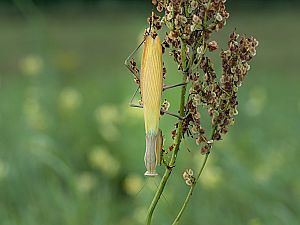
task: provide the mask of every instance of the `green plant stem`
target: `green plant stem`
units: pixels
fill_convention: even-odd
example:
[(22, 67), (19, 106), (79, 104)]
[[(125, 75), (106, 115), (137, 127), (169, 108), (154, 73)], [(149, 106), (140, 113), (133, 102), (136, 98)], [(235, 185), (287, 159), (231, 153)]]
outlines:
[[(171, 174), (172, 170), (175, 165), (176, 160), (182, 138), (183, 120), (179, 120), (174, 143), (175, 147), (172, 153), (172, 155), (170, 161), (166, 167), (165, 172), (160, 182), (159, 186), (149, 207), (146, 219), (146, 223), (147, 225), (151, 225), (151, 224), (153, 213), (162, 194), (166, 184)], [(184, 108), (186, 95), (187, 85), (183, 85), (181, 89), (180, 106), (179, 113), (181, 117), (184, 117)], [(186, 82), (187, 77), (188, 73), (186, 71), (185, 73), (186, 66), (187, 64), (185, 54), (182, 58), (183, 71), (184, 71), (182, 82)], [(184, 54), (186, 50), (186, 46), (183, 42), (182, 48), (182, 52), (184, 52)]]
[(164, 188), (171, 173), (172, 168), (166, 168), (165, 172), (162, 178), (158, 188), (152, 201), (150, 206), (149, 207), (147, 215), (146, 222), (147, 225), (151, 225), (152, 217), (154, 210), (162, 194)]
[[(210, 152), (208, 151), (205, 155), (205, 157), (199, 172), (194, 182), (190, 188), (190, 189), (183, 204), (172, 225), (178, 225), (179, 223), (179, 221), (189, 202), (192, 195), (195, 187), (200, 177), (205, 166)], [(207, 49), (207, 47), (205, 44), (205, 38), (203, 34), (202, 39), (202, 45), (205, 46), (204, 52), (202, 54), (203, 56)], [(206, 27), (207, 19), (207, 13), (205, 13), (204, 19), (203, 26)], [(216, 127), (216, 125), (214, 125), (213, 128), (211, 138), (212, 140)], [(208, 1), (208, 6), (210, 6), (211, 2), (211, 0)]]
[[(182, 135), (183, 122), (181, 119), (179, 122), (177, 131), (175, 139), (175, 148), (172, 154), (172, 155), (171, 159), (169, 163), (166, 167), (165, 172), (162, 178), (158, 188), (153, 199), (149, 208), (148, 211), (146, 222), (147, 225), (151, 225), (152, 216), (155, 208), (162, 194), (166, 184), (169, 178), (176, 161), (177, 153), (179, 151), (180, 143), (181, 143)], [(186, 85), (184, 85), (181, 90), (181, 95), (180, 114), (183, 118), (184, 114), (184, 106), (186, 90)], [(186, 80), (187, 75), (185, 73), (183, 80)]]
[[(172, 225), (178, 225), (179, 223), (179, 221), (189, 202), (192, 195), (195, 187), (203, 171), (208, 159), (210, 153), (210, 149), (205, 155), (205, 157), (203, 161), (202, 165), (194, 182), (190, 188), (190, 189), (183, 204)], [(211, 139), (213, 139), (213, 137), (217, 128), (217, 125), (213, 125), (212, 133), (211, 135)]]
[(206, 164), (209, 154), (209, 152), (205, 154), (205, 157), (203, 161), (202, 165), (198, 174), (195, 180), (195, 181), (190, 188), (190, 189), (182, 206), (172, 225), (178, 225), (181, 217), (189, 202), (192, 195), (197, 182), (199, 179)]

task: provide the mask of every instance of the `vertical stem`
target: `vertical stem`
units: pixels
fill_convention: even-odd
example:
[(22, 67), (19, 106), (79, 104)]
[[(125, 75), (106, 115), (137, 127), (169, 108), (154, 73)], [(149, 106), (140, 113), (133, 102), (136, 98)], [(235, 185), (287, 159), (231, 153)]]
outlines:
[[(179, 150), (180, 145), (182, 137), (182, 134), (183, 122), (181, 119), (179, 122), (177, 131), (175, 139), (175, 148), (172, 154), (172, 156), (169, 164), (166, 168), (165, 172), (162, 178), (158, 188), (153, 199), (149, 208), (148, 211), (146, 222), (147, 225), (151, 225), (152, 216), (155, 208), (162, 194), (168, 179), (169, 179), (172, 169), (175, 165), (177, 153)], [(181, 90), (181, 97), (180, 112), (180, 116), (184, 117), (184, 108), (186, 89), (186, 85), (184, 85)], [(184, 82), (186, 80), (187, 74), (185, 74), (183, 78)]]
[[(208, 159), (210, 153), (210, 149), (205, 155), (205, 157), (203, 161), (202, 165), (194, 182), (190, 188), (190, 189), (183, 204), (172, 225), (178, 225), (179, 223), (179, 221), (189, 202), (192, 195), (195, 187), (203, 171)], [(211, 139), (213, 139), (213, 137), (217, 128), (217, 125), (215, 124), (212, 129)]]
[[(200, 177), (205, 166), (210, 152), (208, 151), (206, 154), (203, 162), (199, 172), (195, 180), (195, 181), (190, 188), (190, 189), (183, 204), (172, 225), (178, 225), (179, 223), (179, 221), (189, 202), (192, 195), (195, 187)], [(205, 47), (205, 49), (202, 55), (206, 52), (205, 41), (205, 36), (203, 32), (202, 39), (202, 46)], [(203, 27), (205, 28), (207, 24), (207, 13), (206, 11), (203, 22)], [(214, 125), (213, 128), (211, 138), (212, 140), (216, 127), (216, 125)], [(209, 0), (207, 6), (209, 7), (211, 3), (211, 0)]]
[[(147, 225), (151, 225), (151, 224), (153, 213), (162, 194), (166, 184), (171, 174), (172, 170), (172, 169), (175, 165), (177, 154), (178, 153), (182, 137), (183, 121), (184, 120), (179, 120), (175, 140), (174, 142), (175, 146), (169, 163), (165, 170), (165, 172), (160, 182), (159, 186), (151, 203), (149, 207), (147, 215), (146, 222)], [(180, 106), (179, 113), (181, 117), (184, 117), (184, 110), (186, 91), (187, 88), (184, 84), (181, 89)], [(186, 49), (186, 46), (183, 42), (182, 45), (181, 51), (184, 52), (183, 54), (182, 61), (183, 70), (184, 72), (182, 82), (186, 82), (187, 77), (188, 73), (186, 72), (185, 71), (187, 63), (185, 54)]]
[(205, 154), (205, 157), (199, 172), (196, 178), (194, 183), (192, 185), (190, 189), (182, 206), (172, 225), (178, 225), (179, 223), (179, 221), (184, 211), (185, 210), (192, 195), (197, 182), (199, 179), (206, 164), (209, 154), (209, 152)]
[(159, 200), (168, 179), (171, 173), (172, 168), (166, 168), (165, 172), (162, 178), (158, 188), (152, 201), (150, 206), (148, 210), (146, 221), (146, 223), (147, 225), (151, 225), (152, 217), (154, 210)]

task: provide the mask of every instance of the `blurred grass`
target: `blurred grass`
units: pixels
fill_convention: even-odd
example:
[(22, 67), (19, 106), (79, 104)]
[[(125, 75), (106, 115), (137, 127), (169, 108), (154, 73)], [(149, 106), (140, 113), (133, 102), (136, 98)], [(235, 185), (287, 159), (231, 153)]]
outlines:
[[(143, 224), (144, 216), (159, 179), (144, 179), (143, 174), (144, 134), (142, 114), (139, 109), (129, 109), (127, 106), (135, 87), (130, 74), (123, 65), (123, 61), (141, 39), (141, 35), (145, 27), (146, 9), (132, 10), (115, 5), (95, 11), (72, 11), (68, 13), (58, 10), (36, 15), (27, 14), (26, 18), (18, 16), (0, 16), (0, 161), (0, 224), (11, 225), (95, 224), (112, 225)], [(254, 34), (260, 42), (257, 56), (251, 64), (252, 68), (240, 94), (237, 122), (226, 139), (216, 145), (201, 182), (183, 219), (183, 224), (199, 224), (296, 225), (300, 223), (299, 132), (300, 99), (298, 58), (300, 33), (297, 29), (300, 14), (298, 9), (243, 11), (233, 8), (227, 27), (216, 36), (221, 47), (227, 47), (224, 40), (235, 27), (239, 33)], [(184, 197), (187, 188), (181, 178), (181, 172), (192, 163), (194, 169), (198, 167), (201, 157), (192, 141), (187, 141), (182, 146), (178, 165), (169, 183), (156, 213), (155, 224), (169, 224), (170, 219), (174, 217)], [(173, 62), (167, 58), (168, 83), (174, 83), (180, 79)], [(175, 89), (165, 94), (172, 103), (171, 110), (175, 112), (179, 97)], [(167, 131), (173, 129), (174, 119), (164, 115), (161, 126)], [(186, 151), (186, 144), (193, 153)], [(168, 132), (164, 135), (169, 138)]]

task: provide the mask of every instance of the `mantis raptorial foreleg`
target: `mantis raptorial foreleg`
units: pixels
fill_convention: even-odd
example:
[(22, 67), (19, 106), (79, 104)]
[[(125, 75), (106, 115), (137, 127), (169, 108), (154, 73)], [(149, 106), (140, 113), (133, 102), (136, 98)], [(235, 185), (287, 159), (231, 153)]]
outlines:
[(134, 68), (132, 68), (132, 65), (131, 60), (133, 60), (132, 56), (136, 53), (139, 48), (141, 47), (145, 40), (145, 37), (142, 42), (138, 45), (136, 49), (134, 49), (134, 50), (127, 58), (124, 63), (124, 64), (134, 76), (137, 81), (140, 81), (140, 77), (139, 72), (138, 70), (134, 70)]

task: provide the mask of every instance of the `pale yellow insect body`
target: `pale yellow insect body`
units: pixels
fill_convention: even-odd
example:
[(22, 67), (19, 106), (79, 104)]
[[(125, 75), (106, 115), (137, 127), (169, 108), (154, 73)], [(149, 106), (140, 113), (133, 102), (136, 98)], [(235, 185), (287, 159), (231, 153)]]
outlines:
[(145, 39), (143, 52), (141, 64), (141, 76), (140, 81), (141, 93), (144, 111), (144, 115), (146, 138), (146, 150), (144, 159), (147, 172), (146, 170), (145, 175), (150, 176), (156, 176), (156, 166), (159, 162), (160, 158), (161, 141), (160, 141), (162, 137), (159, 128), (160, 113), (161, 105), (161, 99), (163, 87), (163, 72), (162, 49), (159, 36), (158, 35), (154, 38), (149, 34)]

